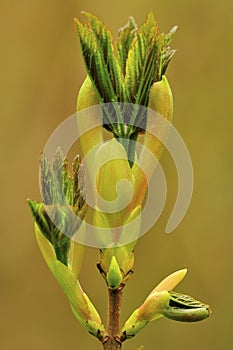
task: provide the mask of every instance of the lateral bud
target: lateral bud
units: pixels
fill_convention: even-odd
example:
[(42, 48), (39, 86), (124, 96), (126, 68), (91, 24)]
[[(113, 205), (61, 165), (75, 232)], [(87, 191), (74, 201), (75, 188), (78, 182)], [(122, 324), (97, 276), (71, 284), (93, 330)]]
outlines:
[(175, 292), (171, 290), (179, 284), (184, 277), (187, 271), (186, 268), (173, 273), (167, 277), (155, 287), (141, 306), (133, 312), (125, 324), (122, 330), (121, 337), (122, 342), (134, 336), (138, 333), (149, 323), (162, 317), (166, 317), (177, 321), (188, 322), (195, 322), (203, 320), (210, 315), (210, 310), (209, 306), (192, 298), (192, 297)]
[(172, 291), (170, 294), (170, 299), (169, 303), (167, 307), (164, 311), (164, 316), (170, 319), (183, 322), (195, 322), (203, 320), (210, 316), (210, 310), (209, 306), (187, 295), (180, 294)]

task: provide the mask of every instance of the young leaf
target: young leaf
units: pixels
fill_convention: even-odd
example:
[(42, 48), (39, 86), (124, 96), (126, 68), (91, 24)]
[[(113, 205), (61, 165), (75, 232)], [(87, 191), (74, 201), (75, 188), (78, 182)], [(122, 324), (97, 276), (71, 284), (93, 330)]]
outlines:
[(136, 23), (133, 17), (130, 17), (130, 18), (127, 24), (123, 27), (119, 29), (119, 33), (117, 43), (116, 41), (117, 56), (121, 69), (123, 76), (125, 76), (126, 64), (127, 59), (129, 50), (130, 50), (133, 43), (136, 37), (137, 27)]
[(128, 58), (126, 62), (126, 68), (125, 81), (126, 89), (130, 95), (130, 102), (142, 105), (147, 106), (149, 93), (149, 89), (152, 84), (154, 78), (158, 56), (158, 50), (157, 43), (158, 31), (157, 24), (152, 13), (149, 13), (146, 22), (141, 26), (137, 32), (137, 37), (128, 53)]
[(75, 20), (83, 55), (88, 74), (103, 102), (117, 101), (117, 96), (115, 92), (115, 87), (112, 83), (112, 77), (118, 87), (117, 82), (119, 80), (115, 57), (113, 53), (113, 49), (111, 33), (103, 23), (96, 17), (84, 12), (83, 14), (89, 19), (89, 23), (87, 25)]

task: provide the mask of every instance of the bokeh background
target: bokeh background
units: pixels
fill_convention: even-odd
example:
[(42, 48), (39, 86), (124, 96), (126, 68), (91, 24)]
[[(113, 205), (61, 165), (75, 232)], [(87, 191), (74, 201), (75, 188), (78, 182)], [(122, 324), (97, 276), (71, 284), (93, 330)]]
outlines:
[[(168, 196), (166, 208), (157, 224), (137, 245), (135, 273), (125, 290), (122, 319), (126, 318), (143, 300), (157, 282), (168, 274), (180, 268), (187, 267), (190, 272), (177, 290), (182, 291), (210, 304), (213, 312), (209, 319), (196, 324), (184, 324), (162, 319), (150, 325), (132, 340), (123, 345), (124, 350), (134, 350), (143, 343), (146, 349), (213, 350), (231, 349), (232, 340), (232, 276), (232, 249), (233, 245), (232, 224), (232, 113), (230, 107), (232, 96), (232, 0), (191, 0), (165, 1), (159, 0), (129, 1), (51, 0), (0, 0), (0, 64), (1, 134), (0, 247), (0, 349), (5, 350), (22, 350), (102, 349), (96, 340), (87, 334), (76, 321), (61, 290), (45, 265), (35, 241), (33, 230), (33, 221), (26, 202), (27, 197), (39, 200), (38, 173), (39, 155), (51, 133), (64, 119), (75, 112), (76, 95), (85, 76), (81, 59), (79, 45), (73, 23), (73, 16), (81, 18), (80, 10), (85, 10), (100, 16), (116, 36), (117, 29), (125, 24), (129, 16), (133, 15), (140, 25), (148, 12), (153, 9), (162, 31), (167, 31), (176, 23), (179, 27), (173, 46), (178, 49), (167, 73), (174, 95), (174, 124), (183, 137), (190, 152), (195, 172), (195, 184), (192, 202), (187, 215), (175, 232), (170, 235), (165, 234), (165, 226), (174, 203), (177, 189), (177, 175), (172, 161), (166, 152), (162, 160), (168, 182)], [(106, 316), (106, 292), (104, 284), (95, 266), (99, 254), (95, 249), (87, 249), (81, 279), (84, 288), (95, 302), (99, 311)]]

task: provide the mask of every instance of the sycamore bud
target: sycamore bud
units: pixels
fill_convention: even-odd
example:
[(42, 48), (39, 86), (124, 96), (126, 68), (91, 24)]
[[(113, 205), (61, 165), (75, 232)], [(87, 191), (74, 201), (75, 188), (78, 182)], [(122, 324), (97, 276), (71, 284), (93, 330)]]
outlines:
[(209, 306), (202, 303), (189, 296), (171, 291), (184, 277), (187, 271), (185, 268), (170, 275), (161, 282), (159, 284), (149, 295), (143, 304), (139, 308), (135, 310), (126, 322), (122, 330), (122, 340), (125, 340), (134, 336), (146, 326), (150, 322), (164, 316), (171, 319), (184, 322), (193, 322), (200, 321), (208, 317), (210, 313)]
[(163, 313), (164, 316), (173, 320), (185, 322), (195, 322), (200, 321), (205, 319), (210, 316), (210, 311), (209, 306), (201, 302), (200, 302), (189, 296), (174, 292), (170, 292), (170, 298), (169, 303)]
[(115, 256), (113, 256), (110, 265), (109, 270), (107, 274), (106, 279), (108, 285), (110, 289), (117, 289), (120, 285), (122, 281), (122, 274), (120, 268), (116, 259)]

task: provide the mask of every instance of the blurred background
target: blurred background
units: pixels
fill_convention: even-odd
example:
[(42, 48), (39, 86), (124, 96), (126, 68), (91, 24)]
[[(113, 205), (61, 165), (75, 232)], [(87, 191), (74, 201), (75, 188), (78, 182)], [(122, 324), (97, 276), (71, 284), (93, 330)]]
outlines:
[[(132, 340), (123, 345), (124, 350), (134, 350), (143, 343), (146, 349), (164, 349), (215, 350), (230, 349), (232, 342), (232, 291), (232, 247), (233, 242), (232, 227), (232, 117), (230, 113), (230, 102), (232, 98), (232, 77), (230, 73), (232, 66), (232, 16), (233, 4), (231, 0), (159, 1), (145, 0), (141, 2), (119, 0), (114, 2), (104, 0), (96, 2), (88, 0), (46, 0), (0, 0), (0, 51), (1, 146), (0, 245), (0, 349), (5, 350), (24, 350), (101, 349), (101, 345), (77, 323), (62, 292), (46, 266), (34, 238), (33, 221), (26, 202), (27, 198), (39, 200), (38, 169), (40, 153), (53, 130), (66, 118), (75, 112), (76, 95), (85, 76), (78, 40), (73, 24), (73, 17), (82, 18), (80, 10), (88, 11), (102, 18), (116, 37), (117, 29), (126, 23), (130, 15), (134, 16), (137, 23), (141, 25), (150, 9), (154, 11), (161, 31), (167, 31), (176, 23), (179, 27), (172, 46), (178, 50), (167, 72), (174, 96), (174, 124), (186, 142), (193, 162), (195, 177), (193, 197), (188, 213), (178, 228), (171, 235), (165, 234), (165, 227), (174, 204), (177, 188), (177, 175), (169, 155), (165, 151), (162, 162), (168, 180), (168, 196), (165, 210), (156, 226), (139, 241), (136, 250), (135, 274), (126, 287), (123, 305), (122, 322), (142, 302), (151, 290), (163, 277), (180, 268), (187, 267), (189, 272), (185, 279), (177, 289), (210, 304), (213, 312), (209, 319), (195, 324), (183, 324), (166, 319), (159, 320), (150, 325)], [(90, 247), (86, 253), (81, 278), (82, 285), (105, 318), (106, 310), (106, 288), (95, 266), (98, 259), (98, 252)]]

